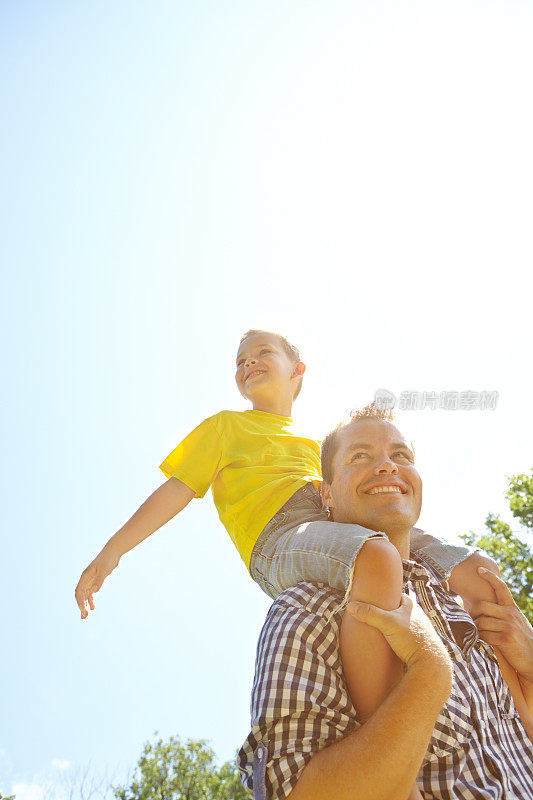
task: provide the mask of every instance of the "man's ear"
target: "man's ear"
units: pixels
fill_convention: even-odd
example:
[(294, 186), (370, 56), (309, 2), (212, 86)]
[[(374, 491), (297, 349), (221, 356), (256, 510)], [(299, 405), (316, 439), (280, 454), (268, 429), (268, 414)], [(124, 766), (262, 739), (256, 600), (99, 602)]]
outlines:
[(330, 485), (323, 480), (321, 486), (320, 492), (321, 490), (321, 495), (324, 505), (331, 509), (334, 507), (334, 502), (331, 493)]
[(297, 376), (299, 377), (303, 376), (304, 373), (306, 369), (306, 365), (303, 362), (299, 361), (295, 363), (293, 372), (293, 376)]

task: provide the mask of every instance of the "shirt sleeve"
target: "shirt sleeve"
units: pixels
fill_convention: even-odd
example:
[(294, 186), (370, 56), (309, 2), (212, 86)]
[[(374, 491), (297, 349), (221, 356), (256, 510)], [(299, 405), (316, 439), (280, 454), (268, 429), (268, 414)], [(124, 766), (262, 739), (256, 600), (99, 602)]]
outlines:
[(165, 459), (159, 466), (167, 478), (176, 477), (194, 491), (196, 497), (203, 497), (211, 485), (219, 469), (222, 455), (222, 442), (221, 437), (212, 418), (208, 418), (193, 430)]

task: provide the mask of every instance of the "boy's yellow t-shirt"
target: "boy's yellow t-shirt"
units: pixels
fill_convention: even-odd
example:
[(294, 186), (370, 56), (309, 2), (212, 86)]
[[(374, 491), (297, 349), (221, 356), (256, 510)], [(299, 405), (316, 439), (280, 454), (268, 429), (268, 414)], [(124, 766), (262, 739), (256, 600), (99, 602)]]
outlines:
[(159, 466), (167, 478), (176, 477), (194, 491), (196, 497), (203, 497), (211, 485), (215, 505), (222, 521), (249, 570), (252, 550), (261, 532), (272, 517), (297, 490), (308, 482), (320, 485), (320, 443), (303, 435), (295, 428), (292, 418), (255, 410), (241, 411), (223, 411), (206, 419), (185, 438), (165, 459)]

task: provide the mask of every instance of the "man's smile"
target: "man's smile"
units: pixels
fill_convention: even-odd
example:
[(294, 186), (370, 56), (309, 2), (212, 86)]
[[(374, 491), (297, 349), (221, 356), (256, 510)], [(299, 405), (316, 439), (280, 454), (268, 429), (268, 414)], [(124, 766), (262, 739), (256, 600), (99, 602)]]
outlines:
[(372, 495), (383, 493), (392, 493), (405, 494), (407, 490), (403, 488), (398, 484), (384, 484), (380, 485), (374, 486), (364, 493)]

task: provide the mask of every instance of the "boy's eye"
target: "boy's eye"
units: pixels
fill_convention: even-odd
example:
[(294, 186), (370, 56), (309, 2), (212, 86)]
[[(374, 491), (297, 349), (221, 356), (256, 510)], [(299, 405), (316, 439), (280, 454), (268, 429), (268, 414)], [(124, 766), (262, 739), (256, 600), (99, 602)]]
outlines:
[[(270, 349), (264, 348), (260, 351), (259, 355), (261, 355), (264, 353), (270, 353), (273, 351)], [(243, 362), (244, 364), (245, 360), (243, 357), (236, 362), (236, 366), (239, 367)]]

